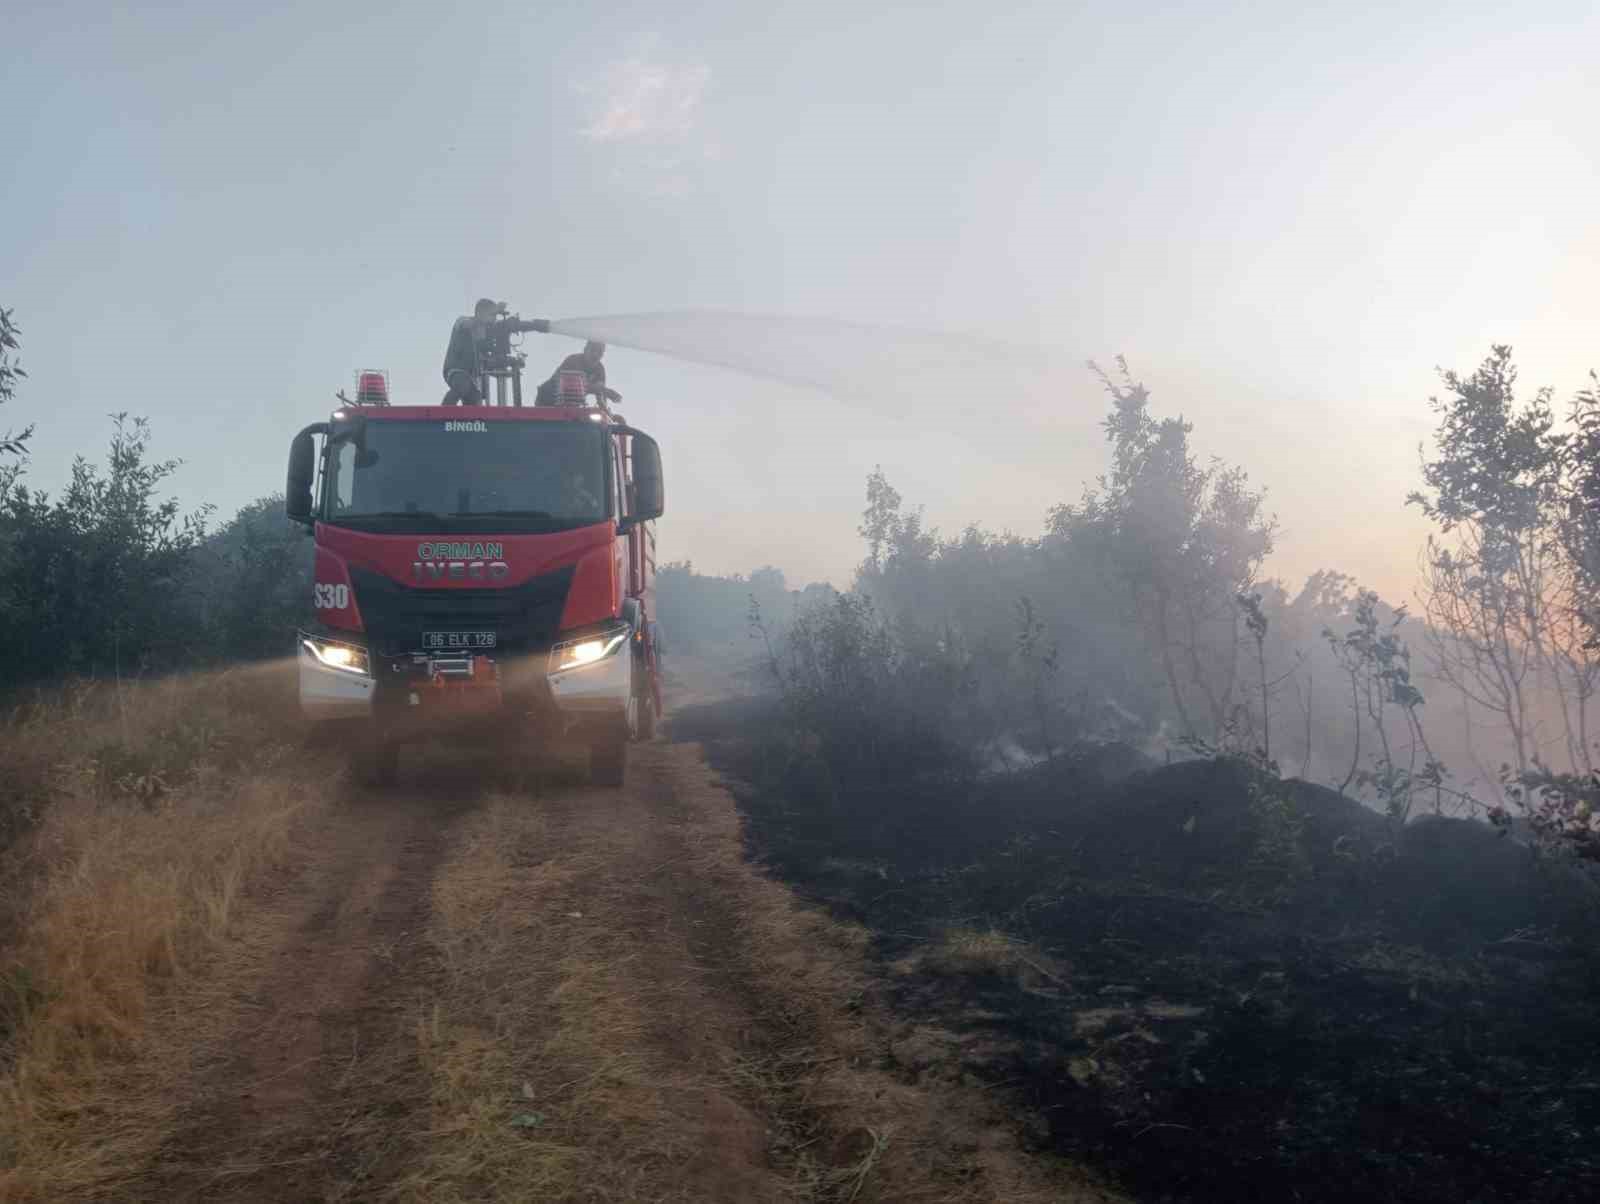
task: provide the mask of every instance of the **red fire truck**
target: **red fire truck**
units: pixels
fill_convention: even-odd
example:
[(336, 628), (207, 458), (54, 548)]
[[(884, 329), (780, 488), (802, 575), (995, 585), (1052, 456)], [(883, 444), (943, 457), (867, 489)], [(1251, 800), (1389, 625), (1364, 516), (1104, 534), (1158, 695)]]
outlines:
[[(592, 778), (597, 784), (622, 784), (629, 741), (651, 736), (662, 704), (654, 607), (655, 521), (663, 512), (662, 468), (656, 440), (569, 388), (559, 405), (522, 407), (521, 391), (496, 378), (495, 404), (392, 406), (382, 373), (361, 373), (356, 398), (295, 436), (289, 453), (286, 512), (313, 532), (315, 569), (310, 611), (297, 636), (301, 707), (312, 722), (348, 724), (366, 776), (380, 783), (394, 780), (401, 750), (447, 732), (466, 738), (488, 734), (526, 750), (558, 735), (587, 744)], [(521, 356), (489, 367), (487, 375), (520, 371)]]

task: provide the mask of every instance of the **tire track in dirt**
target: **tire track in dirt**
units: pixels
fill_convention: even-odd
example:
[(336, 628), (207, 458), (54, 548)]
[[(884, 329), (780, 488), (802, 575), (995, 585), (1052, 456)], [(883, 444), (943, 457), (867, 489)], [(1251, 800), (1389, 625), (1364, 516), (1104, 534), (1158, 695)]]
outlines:
[(744, 983), (734, 919), (711, 885), (694, 876), (693, 817), (682, 808), (668, 778), (670, 763), (684, 751), (653, 744), (634, 749), (631, 788), (605, 806), (569, 810), (569, 840), (613, 848), (617, 880), (585, 905), (597, 907), (596, 917), (633, 917), (628, 953), (643, 1014), (642, 1057), (663, 1068), (673, 1090), (667, 1103), (676, 1130), (695, 1138), (647, 1176), (656, 1190), (678, 1191), (684, 1199), (774, 1201), (793, 1198), (792, 1186), (774, 1142), (796, 1127), (791, 1118), (776, 1114), (776, 1100), (760, 1091), (748, 1070), (765, 1052), (764, 1024)]
[(657, 901), (657, 937), (643, 943), (641, 961), (649, 978), (665, 983), (688, 975), (695, 989), (666, 992), (667, 1005), (656, 1010), (650, 1033), (658, 1047), (700, 1069), (726, 1093), (722, 1099), (705, 1101), (738, 1123), (748, 1161), (762, 1172), (732, 1183), (703, 1162), (684, 1167), (686, 1181), (728, 1188), (707, 1193), (706, 1199), (747, 1200), (826, 1196), (818, 1181), (830, 1169), (859, 1164), (864, 1152), (853, 1139), (831, 1144), (803, 1165), (798, 1151), (826, 1137), (824, 1120), (803, 1100), (803, 1093), (784, 1090), (785, 1064), (798, 1044), (806, 1055), (816, 1053), (783, 1004), (775, 1005), (792, 983), (760, 982), (745, 946), (750, 937), (736, 897), (722, 883), (699, 872), (706, 832), (690, 794), (695, 785), (704, 785), (704, 768), (689, 749), (658, 746), (649, 749), (636, 793), (657, 841), (640, 891)]
[(481, 803), (482, 775), (438, 771), (390, 794), (352, 790), (326, 823), (305, 837), (309, 855), (294, 874), (267, 887), (241, 917), (236, 945), (217, 972), (225, 993), (199, 1022), (186, 1099), (178, 1124), (133, 1188), (138, 1198), (169, 1200), (341, 1200), (368, 1193), (404, 1163), (408, 1115), (421, 1088), (411, 1031), (429, 967), (424, 941), (433, 877), (451, 848), (451, 833)]
[(508, 1159), (487, 1181), (469, 1159), (450, 1182), (424, 1181), (410, 1193), (419, 1198), (774, 1201), (792, 1197), (767, 1156), (771, 1118), (737, 1083), (742, 1036), (755, 1025), (693, 937), (707, 919), (681, 888), (687, 853), (674, 816), (660, 808), (664, 745), (648, 744), (632, 748), (628, 786), (618, 790), (566, 785), (538, 797), (501, 800), (509, 812), (474, 864), (453, 867), (460, 882), (481, 885), (487, 867), (496, 862), (491, 901), (461, 909), (463, 930), (440, 938), (471, 947), (471, 969), (441, 1007), (456, 1023), (463, 1051), (491, 1043), (510, 1046), (499, 1083), (487, 1078), (457, 1116), (436, 1116), (432, 1127), (452, 1141), (488, 1107), (547, 1116), (539, 1136), (560, 1149), (553, 1170), (534, 1147), (525, 1166), (516, 1165), (517, 1132), (508, 1126), (484, 1142), (487, 1160)]
[(879, 1071), (883, 1024), (870, 1013), (861, 935), (807, 908), (745, 861), (737, 810), (690, 745), (635, 745), (626, 789), (597, 789), (553, 770), (536, 790), (502, 792), (481, 767), (432, 751), (423, 771), (393, 792), (349, 791), (297, 834), (285, 867), (240, 902), (226, 948), (179, 994), (184, 1008), (146, 1048), (166, 1060), (161, 1123), (141, 1146), (150, 1156), (98, 1192), (99, 1199), (180, 1201), (513, 1200), (831, 1202), (1001, 1200), (1014, 1204), (1109, 1198), (1071, 1175), (1032, 1163), (981, 1099), (894, 1080)]
[(440, 871), (431, 937), (450, 972), (441, 978), (423, 1058), (432, 1085), (412, 1168), (394, 1187), (401, 1198), (448, 1202), (473, 1200), (926, 1202), (1005, 1201), (1009, 1204), (1115, 1199), (1069, 1166), (1023, 1155), (1007, 1116), (979, 1092), (904, 1083), (879, 1070), (887, 1025), (872, 1012), (862, 961), (863, 936), (805, 907), (746, 862), (732, 798), (713, 783), (694, 746), (653, 743), (634, 747), (626, 789), (558, 788), (537, 799), (501, 797), (472, 821), (455, 858)]

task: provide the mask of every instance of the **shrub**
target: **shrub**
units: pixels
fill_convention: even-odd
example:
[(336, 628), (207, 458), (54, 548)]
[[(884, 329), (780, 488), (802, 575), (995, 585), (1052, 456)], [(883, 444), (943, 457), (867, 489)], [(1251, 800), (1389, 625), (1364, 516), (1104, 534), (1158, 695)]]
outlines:
[[(976, 768), (970, 730), (964, 723), (973, 680), (962, 660), (934, 640), (899, 637), (882, 621), (870, 599), (852, 592), (801, 609), (779, 642), (768, 641), (769, 662), (800, 745), (822, 763), (835, 798), (844, 786), (872, 789), (900, 780), (922, 777), (969, 778)], [(758, 612), (753, 621), (766, 634)]]

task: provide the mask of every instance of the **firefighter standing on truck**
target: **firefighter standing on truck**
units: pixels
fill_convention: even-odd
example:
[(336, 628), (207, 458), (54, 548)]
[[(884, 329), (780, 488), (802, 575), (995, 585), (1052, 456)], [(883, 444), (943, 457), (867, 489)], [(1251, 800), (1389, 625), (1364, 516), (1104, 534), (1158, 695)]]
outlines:
[(489, 325), (501, 307), (492, 299), (482, 298), (477, 301), (472, 315), (458, 318), (453, 326), (443, 366), (444, 378), (449, 388), (441, 404), (480, 404), (483, 400), (477, 384), (482, 344)]
[(544, 319), (523, 320), (519, 317), (506, 316), (506, 304), (483, 297), (477, 301), (472, 315), (459, 318), (454, 323), (443, 366), (443, 374), (449, 388), (442, 401), (443, 405), (476, 405), (485, 401), (479, 386), (479, 379), (485, 370), (504, 371), (510, 364), (515, 372), (520, 372), (521, 358), (509, 359), (509, 335), (531, 331), (548, 332), (550, 323)]
[(603, 359), (606, 345), (602, 342), (592, 340), (586, 343), (582, 352), (570, 355), (561, 362), (551, 377), (540, 385), (536, 395), (535, 404), (541, 406), (559, 405), (558, 384), (561, 373), (571, 371), (583, 372), (587, 382), (586, 396), (591, 393), (607, 402), (621, 401), (621, 394), (606, 386), (606, 374)]

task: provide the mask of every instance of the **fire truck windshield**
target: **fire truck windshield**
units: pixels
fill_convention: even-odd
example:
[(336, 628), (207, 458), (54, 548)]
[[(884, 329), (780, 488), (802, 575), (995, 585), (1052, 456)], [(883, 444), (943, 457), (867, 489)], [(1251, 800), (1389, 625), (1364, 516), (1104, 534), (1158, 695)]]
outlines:
[(537, 533), (564, 530), (600, 522), (612, 513), (604, 432), (590, 423), (546, 422), (419, 421), (367, 421), (360, 446), (353, 434), (335, 438), (327, 458), (323, 489), (323, 517), (326, 522), (367, 530), (409, 531), (424, 523), (430, 531), (470, 533)]

